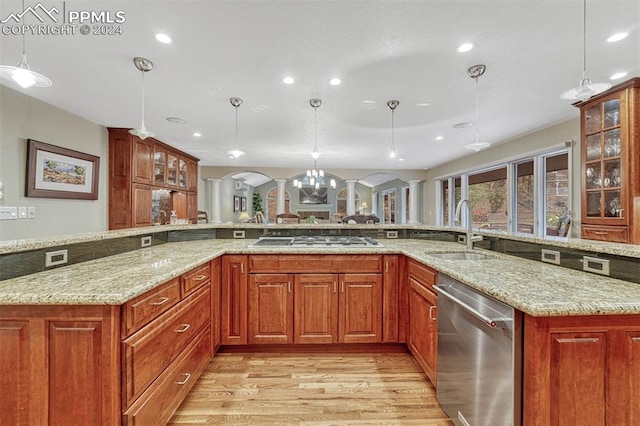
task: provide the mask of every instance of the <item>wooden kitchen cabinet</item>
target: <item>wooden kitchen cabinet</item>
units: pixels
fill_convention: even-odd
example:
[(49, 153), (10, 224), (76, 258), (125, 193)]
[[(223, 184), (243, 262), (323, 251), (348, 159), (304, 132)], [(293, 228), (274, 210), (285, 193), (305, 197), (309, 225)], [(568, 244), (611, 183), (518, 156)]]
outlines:
[(384, 343), (394, 343), (401, 342), (400, 337), (400, 306), (401, 280), (399, 276), (400, 266), (400, 256), (396, 255), (384, 255), (383, 260), (384, 269), (383, 272), (383, 323), (383, 329), (382, 334)]
[(295, 307), (294, 330), (296, 343), (315, 344), (338, 343), (338, 305), (339, 301), (338, 288), (338, 281), (339, 277), (335, 274), (295, 274)]
[[(197, 208), (198, 159), (175, 149), (153, 138), (141, 139), (129, 133), (127, 128), (109, 128), (109, 229), (117, 229), (146, 226), (151, 226), (154, 220), (167, 223), (170, 210), (180, 210), (179, 218), (195, 221)], [(168, 205), (161, 201), (164, 197), (152, 195), (159, 190), (168, 192), (180, 189), (178, 200), (182, 203), (174, 207), (172, 203), (175, 197), (167, 198)], [(160, 211), (167, 217), (161, 217)]]
[(221, 345), (221, 279), (222, 259), (219, 257), (210, 262), (211, 267), (210, 271), (211, 283), (211, 334), (212, 354), (213, 356)]
[(525, 314), (524, 337), (524, 388), (523, 424), (527, 426), (570, 425), (611, 425), (630, 426), (640, 424), (640, 319), (640, 315), (573, 317), (532, 317)]
[(634, 78), (584, 102), (576, 104), (581, 110), (582, 211), (581, 218), (582, 238), (625, 243), (640, 244), (640, 205), (637, 201), (640, 196), (640, 120), (640, 78)]
[(248, 293), (249, 299), (248, 344), (272, 343), (293, 343), (293, 274), (250, 274)]
[(383, 318), (382, 314), (383, 300), (382, 275), (370, 273), (366, 274), (347, 274), (339, 274), (340, 286), (339, 314), (338, 323), (339, 327), (338, 338), (339, 343), (381, 343)]
[(408, 260), (408, 280), (409, 287), (408, 291), (409, 303), (409, 338), (407, 343), (411, 352), (431, 382), (436, 385), (437, 338), (438, 334), (437, 323), (437, 297), (432, 287), (437, 283), (437, 271), (412, 260)]
[(247, 291), (248, 281), (247, 255), (225, 255), (222, 259), (221, 320), (221, 343), (224, 345), (246, 345), (248, 342), (247, 318), (248, 314), (248, 295)]

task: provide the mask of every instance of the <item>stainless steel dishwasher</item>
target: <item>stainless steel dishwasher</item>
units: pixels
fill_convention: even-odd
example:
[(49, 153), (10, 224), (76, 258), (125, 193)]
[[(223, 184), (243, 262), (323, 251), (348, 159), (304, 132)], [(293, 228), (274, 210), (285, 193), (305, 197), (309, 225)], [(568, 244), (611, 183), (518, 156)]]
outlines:
[(437, 399), (446, 413), (457, 425), (470, 426), (505, 426), (521, 424), (522, 390), (522, 313), (505, 304), (443, 274), (439, 274), (436, 289), (438, 296), (438, 347), (437, 370)]

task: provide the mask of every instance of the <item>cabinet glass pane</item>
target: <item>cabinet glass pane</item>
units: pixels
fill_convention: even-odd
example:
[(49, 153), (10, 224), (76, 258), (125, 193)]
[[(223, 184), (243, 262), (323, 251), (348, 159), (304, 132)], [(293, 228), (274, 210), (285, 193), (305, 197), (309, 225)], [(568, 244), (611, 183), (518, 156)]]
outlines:
[(621, 183), (620, 160), (613, 160), (605, 161), (605, 165), (604, 178), (603, 184), (605, 188), (619, 187)]
[(622, 217), (623, 211), (621, 207), (620, 196), (620, 190), (612, 190), (610, 191), (605, 191), (605, 209), (604, 216), (609, 217)]
[(187, 185), (187, 166), (185, 161), (181, 159), (179, 161), (179, 181), (178, 183), (180, 187), (186, 187)]
[(608, 101), (604, 103), (604, 110), (605, 116), (604, 127), (607, 128), (611, 127), (618, 126), (620, 122), (620, 102), (619, 98), (614, 100)]
[(601, 213), (601, 207), (600, 203), (601, 197), (601, 192), (591, 192), (587, 193), (587, 217), (600, 217)]
[(598, 134), (592, 135), (587, 137), (587, 151), (586, 153), (587, 157), (587, 161), (597, 160), (601, 158), (601, 133), (596, 133)]
[(602, 186), (601, 169), (601, 165), (598, 161), (598, 163), (593, 163), (587, 164), (585, 174), (586, 172), (586, 183), (587, 189), (598, 189)]
[(152, 223), (157, 225), (168, 224), (170, 215), (171, 205), (171, 201), (170, 194), (169, 190), (163, 189), (157, 190), (152, 190)]
[(600, 104), (587, 110), (586, 116), (586, 130), (588, 134), (594, 133), (600, 131), (602, 127), (601, 126), (602, 122)]
[(173, 185), (177, 185), (178, 173), (178, 160), (176, 156), (169, 154), (168, 157), (168, 169), (167, 173), (168, 175), (167, 180), (168, 184)]
[(166, 159), (166, 152), (154, 152), (154, 174), (155, 178), (154, 179), (156, 183), (165, 183)]
[(611, 157), (615, 157), (620, 156), (621, 149), (620, 132), (619, 128), (617, 129), (611, 130), (604, 132), (605, 144), (605, 151), (604, 155), (606, 158)]

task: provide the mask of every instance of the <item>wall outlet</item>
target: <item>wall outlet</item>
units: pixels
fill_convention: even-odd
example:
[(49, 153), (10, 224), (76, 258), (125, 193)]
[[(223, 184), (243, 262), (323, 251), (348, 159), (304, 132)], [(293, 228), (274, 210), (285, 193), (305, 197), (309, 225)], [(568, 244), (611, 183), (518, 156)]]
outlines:
[(18, 209), (18, 215), (19, 219), (25, 219), (28, 217), (27, 214), (27, 207), (25, 206), (19, 206)]
[(49, 267), (59, 265), (66, 264), (68, 260), (68, 252), (67, 248), (62, 250), (54, 251), (45, 253), (45, 267)]
[(461, 244), (466, 244), (466, 235), (460, 234), (458, 235), (457, 236), (457, 242)]
[(152, 236), (145, 236), (141, 238), (141, 247), (146, 247), (151, 246), (152, 242)]
[(592, 272), (597, 274), (609, 276), (610, 274), (610, 264), (609, 260), (587, 256), (583, 256), (582, 263), (583, 261), (583, 270), (588, 272)]
[(397, 239), (398, 237), (398, 232), (394, 230), (395, 231), (386, 231), (386, 238), (389, 239)]
[(34, 206), (29, 206), (28, 209), (28, 218), (31, 219), (35, 219), (36, 217), (36, 207)]
[(14, 206), (12, 207), (0, 207), (0, 220), (9, 220), (18, 219), (18, 208)]
[(541, 261), (544, 262), (553, 264), (560, 265), (560, 252), (558, 251), (546, 249), (542, 249), (541, 252)]
[(245, 231), (243, 230), (234, 230), (233, 233), (233, 238), (236, 239), (244, 239), (245, 237)]

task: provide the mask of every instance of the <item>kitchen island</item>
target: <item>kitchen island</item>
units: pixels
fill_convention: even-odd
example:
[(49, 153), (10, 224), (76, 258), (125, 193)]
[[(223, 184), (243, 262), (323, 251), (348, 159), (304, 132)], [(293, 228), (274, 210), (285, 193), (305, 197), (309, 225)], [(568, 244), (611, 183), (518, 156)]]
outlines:
[[(217, 294), (215, 280), (226, 281), (219, 260), (226, 256), (287, 255), (341, 255), (394, 256), (400, 260), (396, 272), (397, 295), (395, 299), (398, 332), (396, 342), (405, 343), (408, 318), (406, 262), (412, 261), (456, 279), (516, 308), (525, 315), (524, 364), (524, 425), (565, 424), (569, 421), (587, 419), (586, 424), (635, 424), (640, 417), (636, 402), (640, 396), (640, 289), (637, 284), (491, 252), (485, 260), (449, 260), (437, 257), (432, 253), (464, 251), (463, 246), (454, 243), (424, 240), (383, 240), (384, 247), (350, 248), (248, 248), (250, 240), (203, 240), (164, 244), (0, 282), (0, 322), (6, 341), (5, 348), (15, 348), (15, 342), (29, 342), (26, 351), (44, 343), (41, 339), (29, 340), (17, 323), (28, 324), (28, 311), (37, 312), (41, 320), (54, 311), (74, 310), (79, 318), (69, 317), (65, 320), (73, 325), (85, 320), (102, 326), (101, 333), (85, 343), (85, 349), (102, 347), (105, 366), (112, 376), (101, 401), (95, 401), (94, 411), (104, 412), (102, 419), (118, 420), (124, 408), (119, 390), (127, 379), (119, 374), (122, 356), (121, 337), (122, 307), (158, 289), (163, 289), (178, 277), (184, 277), (206, 264), (210, 264), (211, 294)], [(47, 399), (46, 386), (39, 379), (39, 391), (29, 396), (29, 389), (23, 389), (25, 400)], [(25, 352), (18, 359), (32, 381), (36, 373), (46, 374), (46, 369), (28, 369)], [(213, 297), (211, 317), (220, 316), (220, 300)], [(39, 332), (51, 337), (51, 323), (41, 321)], [(15, 349), (9, 349), (3, 356), (16, 356)], [(63, 350), (65, 341), (58, 339), (59, 349)], [(582, 392), (581, 386), (587, 384), (590, 392)], [(550, 401), (560, 401), (561, 411)], [(95, 310), (100, 312), (100, 320), (95, 319)], [(13, 385), (3, 382), (3, 390)], [(57, 379), (48, 374), (50, 382)], [(195, 345), (188, 350), (198, 351)], [(53, 322), (60, 325), (60, 317)], [(49, 324), (49, 331), (41, 324)], [(13, 334), (5, 330), (18, 330)], [(218, 327), (211, 321), (212, 329)]]

